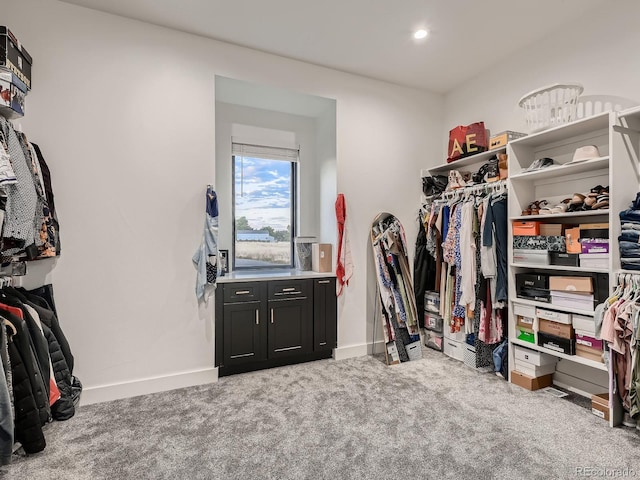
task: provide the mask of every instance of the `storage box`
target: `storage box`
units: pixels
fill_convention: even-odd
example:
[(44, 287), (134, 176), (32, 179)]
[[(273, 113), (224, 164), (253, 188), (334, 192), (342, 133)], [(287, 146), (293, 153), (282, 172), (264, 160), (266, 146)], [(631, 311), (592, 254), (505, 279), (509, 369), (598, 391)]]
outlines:
[(490, 137), (489, 149), (495, 149), (500, 148), (506, 146), (508, 142), (526, 136), (526, 134), (518, 132), (510, 131), (504, 131)]
[(578, 292), (593, 293), (593, 279), (588, 276), (551, 276), (549, 279), (549, 289), (552, 291), (561, 291)]
[(602, 357), (604, 351), (595, 349), (582, 345), (576, 344), (576, 356), (581, 356), (579, 357), (585, 358), (598, 363), (604, 363)]
[(432, 331), (427, 331), (425, 337), (425, 346), (433, 349), (439, 351), (443, 351), (443, 342), (444, 340), (442, 334), (437, 333)]
[(594, 317), (586, 316), (575, 314), (573, 314), (572, 318), (572, 322), (574, 329), (586, 332), (595, 336), (596, 330), (595, 322)]
[(515, 359), (522, 362), (537, 366), (547, 365), (551, 364), (556, 365), (558, 358), (543, 352), (540, 352), (523, 347), (518, 345), (514, 345)]
[(589, 238), (609, 239), (609, 223), (592, 223), (590, 224), (580, 224), (579, 227), (580, 232), (579, 237), (580, 239)]
[(540, 235), (545, 236), (563, 236), (564, 224), (543, 223), (540, 226)]
[(446, 339), (452, 340), (456, 342), (464, 342), (466, 339), (466, 334), (464, 330), (456, 332), (451, 332), (451, 328), (449, 324), (445, 324), (443, 327), (443, 334)]
[(512, 226), (513, 236), (536, 236), (540, 235), (540, 228), (541, 222), (535, 221), (513, 221)]
[(31, 69), (33, 61), (31, 56), (21, 44), (13, 33), (5, 26), (0, 26), (0, 65), (6, 67), (11, 71), (26, 85), (27, 89), (31, 89)]
[(535, 335), (532, 329), (527, 328), (520, 326), (516, 326), (516, 339), (533, 344), (536, 343), (535, 339)]
[(575, 340), (560, 337), (543, 332), (538, 332), (538, 345), (551, 350), (569, 355), (575, 355)]
[(26, 93), (19, 88), (11, 79), (16, 76), (11, 72), (0, 71), (0, 114), (6, 118), (13, 119), (24, 116), (25, 100)]
[(547, 387), (552, 385), (552, 374), (534, 378), (529, 376), (513, 370), (511, 373), (511, 383), (512, 383), (532, 391)]
[(464, 361), (464, 348), (466, 344), (463, 342), (456, 341), (445, 337), (443, 344), (443, 350), (444, 354), (450, 357), (460, 361)]
[(514, 302), (513, 307), (513, 311), (515, 315), (524, 317), (535, 318), (536, 314), (536, 307), (534, 306), (519, 304)]
[(440, 314), (440, 293), (438, 292), (426, 291), (424, 297), (424, 307), (427, 311), (436, 313)]
[(589, 294), (573, 293), (562, 291), (555, 291), (551, 290), (551, 304), (560, 307), (569, 308), (587, 311), (594, 311), (594, 296)]
[(604, 420), (609, 421), (610, 417), (609, 397), (609, 393), (601, 393), (603, 394), (592, 395), (591, 398), (592, 413), (597, 416), (604, 419)]
[(581, 238), (580, 242), (581, 246), (581, 254), (590, 254), (609, 253), (609, 239), (585, 238)]
[(516, 273), (516, 289), (519, 291), (526, 287), (531, 287), (539, 289), (549, 289), (549, 275), (540, 274), (524, 273)]
[(463, 360), (466, 365), (472, 368), (479, 368), (483, 366), (479, 364), (478, 359), (476, 354), (476, 350), (475, 346), (464, 343), (463, 346)]
[(520, 264), (549, 265), (549, 256), (547, 251), (531, 250), (521, 250), (513, 249), (513, 259), (514, 263)]
[(556, 322), (568, 325), (572, 325), (572, 314), (570, 313), (561, 312), (540, 308), (536, 308), (536, 316), (537, 318)]
[(578, 346), (585, 346), (601, 352), (602, 352), (604, 348), (604, 344), (603, 340), (595, 338), (594, 336), (579, 334), (576, 331), (576, 349), (578, 349)]
[(316, 272), (327, 273), (332, 271), (332, 245), (325, 243), (312, 243), (312, 270)]
[(526, 317), (518, 315), (516, 315), (516, 322), (517, 326), (522, 327), (526, 329), (532, 330), (535, 320), (535, 318), (531, 317)]
[(530, 377), (540, 377), (546, 375), (552, 374), (555, 372), (556, 366), (555, 364), (549, 364), (541, 366), (536, 366), (529, 363), (523, 362), (516, 359), (515, 362), (515, 370)]
[(434, 331), (441, 333), (443, 332), (443, 319), (438, 315), (431, 312), (424, 311), (424, 320), (425, 328), (429, 330)]
[(583, 267), (590, 268), (609, 269), (609, 253), (590, 253), (588, 254), (580, 254), (580, 265)]
[(579, 253), (577, 253), (550, 252), (550, 264), (553, 265), (567, 266), (576, 267), (580, 266)]
[(540, 235), (522, 236), (518, 235), (513, 237), (513, 246), (514, 250), (529, 250), (534, 252), (537, 251), (555, 251), (562, 252), (566, 251), (565, 240), (563, 236), (544, 236)]
[(552, 321), (548, 320), (539, 320), (539, 332), (543, 332), (560, 337), (570, 339), (575, 338), (573, 327), (571, 324), (565, 324)]
[(565, 229), (565, 237), (566, 253), (581, 254), (580, 237), (580, 229), (576, 227), (577, 228)]

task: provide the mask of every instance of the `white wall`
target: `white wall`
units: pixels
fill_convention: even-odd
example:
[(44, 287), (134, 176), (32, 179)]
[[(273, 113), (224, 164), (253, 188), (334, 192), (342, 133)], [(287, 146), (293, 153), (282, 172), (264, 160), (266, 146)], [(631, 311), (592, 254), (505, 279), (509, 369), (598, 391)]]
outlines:
[(319, 200), (320, 216), (318, 239), (320, 243), (333, 243), (332, 252), (335, 264), (337, 234), (337, 227), (335, 219), (335, 202), (337, 194), (336, 173), (336, 106), (334, 101), (316, 120), (316, 157), (319, 169), (320, 201)]
[(50, 0), (4, 0), (3, 24), (9, 25), (34, 57), (33, 88), (27, 99), (27, 116), (22, 123), (30, 139), (39, 143), (51, 167), (64, 251), (53, 273), (57, 306), (76, 358), (76, 373), (85, 384), (85, 401), (95, 401), (213, 380), (213, 308), (198, 308), (194, 292), (195, 271), (190, 260), (200, 240), (204, 219), (204, 193), (206, 184), (214, 182), (215, 76), (220, 75), (337, 99), (337, 188), (345, 194), (355, 268), (353, 281), (339, 302), (338, 356), (365, 353), (367, 300), (366, 289), (369, 223), (382, 210), (396, 214), (406, 226), (410, 243), (415, 237), (415, 213), (420, 191), (419, 169), (441, 153), (442, 99), (426, 92), (396, 86), (109, 15)]
[(517, 105), (518, 100), (528, 92), (552, 83), (579, 82), (585, 87), (583, 95), (614, 95), (640, 101), (640, 63), (638, 59), (640, 3), (635, 0), (618, 0), (614, 2), (605, 2), (603, 6), (582, 16), (578, 13), (573, 23), (522, 50), (508, 60), (481, 73), (477, 77), (446, 95), (441, 158), (432, 164), (442, 163), (446, 157), (446, 142), (449, 130), (457, 125), (481, 121), (495, 133), (506, 130), (527, 132), (523, 112)]

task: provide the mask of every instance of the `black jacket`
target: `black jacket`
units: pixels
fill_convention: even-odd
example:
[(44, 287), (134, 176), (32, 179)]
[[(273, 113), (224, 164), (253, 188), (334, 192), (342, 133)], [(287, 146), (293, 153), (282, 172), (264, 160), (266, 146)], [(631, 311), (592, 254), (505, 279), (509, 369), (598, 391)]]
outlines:
[[(44, 450), (46, 443), (42, 429), (42, 425), (31, 378), (34, 368), (29, 366), (32, 360), (24, 356), (19, 345), (25, 343), (16, 338), (26, 333), (20, 332), (13, 336), (8, 346), (12, 372), (15, 413), (15, 441), (20, 442), (27, 453), (34, 453)], [(42, 397), (42, 388), (37, 396)], [(18, 329), (13, 319), (9, 319), (14, 325)], [(2, 312), (3, 317), (6, 312)]]
[(51, 329), (50, 330), (44, 323), (42, 327), (49, 346), (49, 351), (56, 383), (61, 395), (61, 396), (51, 407), (52, 416), (56, 420), (66, 420), (72, 417), (75, 412), (72, 395), (72, 377), (64, 356), (56, 339)]

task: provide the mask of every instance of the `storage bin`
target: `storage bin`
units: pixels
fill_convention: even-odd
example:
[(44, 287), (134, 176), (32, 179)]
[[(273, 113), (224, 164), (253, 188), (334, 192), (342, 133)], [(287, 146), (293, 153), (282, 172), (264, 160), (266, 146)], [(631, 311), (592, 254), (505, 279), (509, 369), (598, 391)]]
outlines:
[(526, 342), (534, 344), (536, 343), (534, 331), (518, 326), (516, 326), (516, 333), (517, 339)]
[(427, 331), (425, 337), (425, 345), (428, 347), (441, 352), (443, 351), (443, 335), (432, 331)]
[(466, 338), (466, 334), (463, 329), (463, 331), (455, 332), (451, 332), (450, 325), (447, 324), (443, 325), (443, 334), (445, 338), (453, 340), (457, 342), (465, 342)]
[(426, 291), (424, 297), (424, 306), (425, 310), (439, 314), (440, 312), (440, 293), (438, 292)]
[(596, 337), (576, 333), (576, 345), (583, 345), (596, 350), (602, 351), (604, 347), (603, 340), (595, 338)]
[(535, 221), (513, 221), (512, 226), (513, 236), (535, 236), (540, 235), (540, 226), (541, 222)]
[(572, 319), (572, 323), (575, 330), (579, 330), (593, 335), (595, 337), (596, 330), (594, 317), (589, 316), (585, 316), (577, 314), (573, 314)]
[(515, 384), (524, 388), (532, 391), (551, 386), (552, 384), (552, 379), (553, 375), (550, 374), (539, 377), (532, 377), (513, 370), (511, 372), (511, 383)]
[(529, 250), (519, 250), (513, 249), (513, 260), (515, 264), (524, 264), (545, 265), (549, 265), (549, 255), (547, 251)]
[(592, 413), (597, 416), (604, 419), (604, 420), (609, 421), (610, 417), (609, 397), (609, 393), (601, 393), (603, 394), (592, 395), (591, 399)]
[(538, 332), (538, 345), (548, 349), (569, 355), (575, 355), (575, 347), (576, 347), (574, 339), (568, 339), (542, 332)]
[(548, 333), (560, 337), (570, 339), (575, 338), (575, 335), (572, 324), (565, 324), (548, 320), (539, 320), (539, 332)]
[(408, 355), (410, 361), (420, 360), (422, 357), (422, 353), (421, 346), (419, 341), (415, 341), (405, 346), (406, 351)]
[(593, 279), (589, 276), (551, 276), (549, 280), (549, 289), (553, 291), (561, 291), (578, 292), (593, 293)]
[(525, 119), (531, 133), (566, 124), (572, 122), (576, 117), (578, 96), (585, 90), (581, 84), (553, 84), (535, 90), (526, 94), (519, 100), (518, 104), (525, 112)]
[(525, 362), (520, 361), (516, 359), (515, 362), (515, 370), (521, 373), (533, 378), (540, 377), (546, 375), (553, 374), (556, 368), (556, 364), (548, 364), (540, 366), (533, 365)]
[(424, 311), (424, 320), (425, 328), (429, 330), (434, 331), (441, 333), (443, 332), (443, 319), (438, 315), (431, 312)]
[(466, 344), (463, 342), (456, 341), (445, 337), (443, 345), (443, 350), (444, 354), (450, 357), (462, 362), (464, 359), (464, 349)]

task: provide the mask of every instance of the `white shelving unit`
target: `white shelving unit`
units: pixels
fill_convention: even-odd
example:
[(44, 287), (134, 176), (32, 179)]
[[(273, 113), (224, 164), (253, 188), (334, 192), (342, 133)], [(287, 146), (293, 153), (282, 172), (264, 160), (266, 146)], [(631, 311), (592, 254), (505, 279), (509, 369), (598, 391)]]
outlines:
[[(506, 153), (506, 147), (502, 147), (491, 150), (466, 157), (450, 163), (446, 163), (433, 167), (427, 169), (427, 172), (432, 175), (440, 175), (448, 173), (451, 170), (463, 170), (467, 169), (477, 171), (480, 165), (488, 161), (492, 157), (500, 153)], [(478, 165), (478, 168), (469, 168), (467, 167), (474, 167)]]
[(573, 313), (586, 316), (594, 316), (594, 311), (584, 310), (561, 306), (549, 303), (537, 301), (518, 297), (513, 299), (513, 303), (516, 304), (526, 305), (544, 308), (548, 310), (552, 310), (564, 312), (569, 313)]
[[(602, 382), (606, 365), (575, 355), (568, 355), (533, 344), (515, 338), (515, 318), (512, 308), (514, 304), (523, 304), (583, 315), (594, 316), (594, 312), (561, 307), (516, 297), (516, 273), (555, 272), (571, 275), (578, 273), (608, 273), (610, 292), (617, 278), (611, 273), (621, 269), (616, 240), (621, 231), (617, 213), (626, 208), (637, 192), (640, 179), (638, 156), (640, 152), (640, 107), (619, 114), (607, 112), (514, 140), (507, 147), (509, 167), (509, 221), (535, 220), (551, 223), (571, 224), (608, 222), (611, 245), (608, 269), (598, 269), (552, 265), (519, 264), (513, 262), (513, 233), (509, 224), (508, 262), (509, 266), (509, 326), (510, 338), (509, 357), (510, 365), (514, 365), (514, 344), (562, 358), (557, 371), (563, 379), (577, 377), (575, 387), (571, 384), (561, 385), (581, 394), (601, 393), (608, 390), (608, 382)], [(576, 193), (586, 194), (596, 185), (609, 186), (609, 208), (605, 210), (529, 216), (521, 214), (533, 200), (547, 199), (552, 206)], [(572, 164), (573, 155), (577, 147), (596, 145), (602, 157)], [(532, 172), (523, 171), (537, 159), (550, 156), (558, 166)], [(621, 423), (623, 411), (620, 403), (615, 400), (617, 394), (610, 393), (612, 404), (611, 427)], [(561, 371), (563, 364), (571, 366), (571, 374)]]

